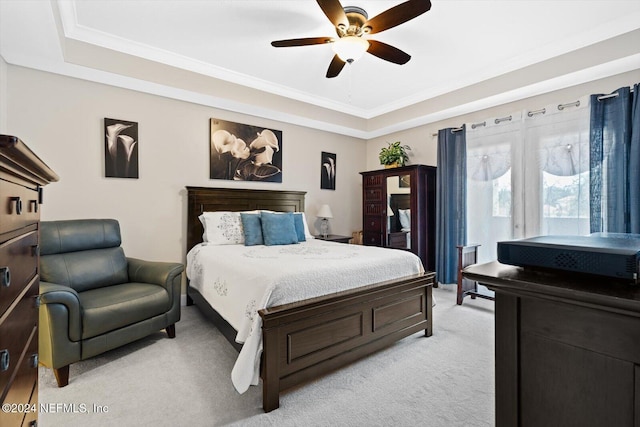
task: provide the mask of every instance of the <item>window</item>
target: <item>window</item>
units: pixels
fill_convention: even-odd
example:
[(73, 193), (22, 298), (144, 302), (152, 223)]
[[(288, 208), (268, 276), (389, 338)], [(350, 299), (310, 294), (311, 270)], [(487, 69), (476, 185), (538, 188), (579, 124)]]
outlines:
[(589, 233), (589, 118), (588, 97), (580, 101), (580, 107), (573, 107), (560, 110), (555, 106), (547, 106), (544, 114), (513, 113), (510, 120), (488, 119), (485, 126), (475, 127), (466, 125), (467, 159), (467, 242), (481, 245), (479, 252), (479, 262), (486, 262), (497, 259), (496, 242), (506, 240), (551, 234), (585, 235)]

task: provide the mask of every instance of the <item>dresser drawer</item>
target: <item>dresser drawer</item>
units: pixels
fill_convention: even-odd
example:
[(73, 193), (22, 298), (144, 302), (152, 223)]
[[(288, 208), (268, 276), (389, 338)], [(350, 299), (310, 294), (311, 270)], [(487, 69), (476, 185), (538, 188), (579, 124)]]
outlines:
[[(33, 231), (12, 239), (0, 244), (0, 317), (9, 306), (29, 282), (37, 274), (38, 254), (38, 231)], [(8, 281), (9, 286), (6, 286)]]
[(381, 202), (384, 198), (384, 194), (381, 187), (375, 187), (371, 188), (368, 188), (364, 190), (364, 198), (365, 202), (374, 201)]
[(383, 235), (379, 232), (372, 232), (364, 231), (363, 234), (363, 245), (376, 246), (384, 246), (383, 243), (384, 243), (382, 237)]
[(25, 227), (38, 222), (40, 217), (39, 202), (39, 194), (37, 190), (29, 188), (1, 179), (0, 180), (0, 234)]
[(382, 175), (378, 174), (374, 175), (364, 176), (364, 184), (366, 187), (377, 186), (381, 186), (382, 184), (384, 179)]
[[(28, 346), (22, 354), (21, 359), (13, 361), (16, 366), (16, 375), (2, 403), (5, 404), (14, 405), (14, 410), (1, 415), (6, 418), (0, 418), (0, 425), (5, 426), (28, 426), (30, 421), (34, 420), (37, 416), (37, 378), (38, 374), (37, 361), (37, 347), (38, 335), (37, 328), (34, 327), (28, 341)], [(21, 355), (16, 355), (16, 360), (17, 358)]]
[(364, 216), (363, 231), (375, 232), (379, 234), (383, 232), (383, 225), (381, 216)]
[[(0, 366), (0, 388), (4, 395), (13, 374), (16, 370), (20, 368), (21, 357), (28, 345), (30, 337), (34, 336), (37, 343), (37, 332), (33, 331), (37, 328), (38, 314), (38, 308), (35, 301), (39, 291), (39, 277), (35, 275), (28, 287), (23, 288), (23, 293), (20, 300), (11, 310), (1, 317), (0, 330), (0, 354), (2, 360), (4, 360), (4, 366)], [(27, 394), (26, 399), (31, 397)]]

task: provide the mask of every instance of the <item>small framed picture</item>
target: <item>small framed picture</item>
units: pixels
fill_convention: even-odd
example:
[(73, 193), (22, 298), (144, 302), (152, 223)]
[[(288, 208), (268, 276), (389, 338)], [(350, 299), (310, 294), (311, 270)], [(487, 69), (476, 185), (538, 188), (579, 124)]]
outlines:
[(104, 118), (105, 145), (105, 177), (128, 178), (139, 178), (138, 161), (138, 123), (129, 121)]
[(321, 155), (321, 189), (335, 190), (336, 186), (336, 154), (332, 153), (322, 152)]

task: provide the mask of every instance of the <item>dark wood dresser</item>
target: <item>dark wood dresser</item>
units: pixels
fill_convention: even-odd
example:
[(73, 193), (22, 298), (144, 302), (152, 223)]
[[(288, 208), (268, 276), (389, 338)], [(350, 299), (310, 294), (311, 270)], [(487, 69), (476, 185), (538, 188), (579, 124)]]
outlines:
[[(435, 219), (436, 167), (423, 165), (409, 165), (409, 166), (361, 172), (363, 180), (363, 244), (368, 245), (404, 249), (411, 251), (420, 257), (424, 266), (427, 271), (435, 271)], [(410, 231), (401, 229), (399, 218), (401, 209), (410, 212)]]
[(39, 239), (40, 206), (43, 200), (43, 186), (58, 180), (58, 176), (19, 139), (12, 136), (0, 135), (0, 366), (0, 401), (1, 405), (0, 426), (37, 426), (38, 402), (37, 372), (38, 362), (38, 347)]
[(493, 262), (468, 267), (462, 272), (465, 277), (483, 284), (495, 291), (495, 335), (496, 427), (574, 426), (578, 427), (613, 426), (620, 427), (631, 426), (640, 427), (640, 286), (631, 283), (603, 277), (529, 270)]

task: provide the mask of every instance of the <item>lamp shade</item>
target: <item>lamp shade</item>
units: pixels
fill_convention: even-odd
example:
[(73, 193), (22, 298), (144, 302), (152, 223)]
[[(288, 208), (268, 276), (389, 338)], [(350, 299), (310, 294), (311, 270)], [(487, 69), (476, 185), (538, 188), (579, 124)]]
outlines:
[(390, 205), (388, 203), (387, 208), (387, 216), (389, 217), (394, 216), (394, 213)]
[(327, 204), (321, 205), (316, 216), (319, 218), (333, 218), (332, 211), (331, 213), (331, 208)]
[(333, 50), (338, 56), (341, 59), (345, 62), (352, 62), (361, 58), (364, 53), (369, 49), (369, 42), (361, 37), (355, 36), (344, 36), (334, 42), (332, 46)]

